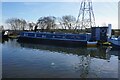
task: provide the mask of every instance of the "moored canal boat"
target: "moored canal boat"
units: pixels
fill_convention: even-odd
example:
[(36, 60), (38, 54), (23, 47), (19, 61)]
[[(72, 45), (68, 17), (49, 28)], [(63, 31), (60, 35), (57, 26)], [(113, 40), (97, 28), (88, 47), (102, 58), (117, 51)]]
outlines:
[(2, 31), (2, 39), (4, 39), (8, 38), (8, 31)]
[(61, 46), (74, 47), (86, 47), (87, 45), (87, 41), (88, 35), (86, 34), (67, 34), (63, 33), (65, 34), (61, 33), (56, 33), (42, 32), (22, 32), (18, 38), (18, 42), (33, 43), (39, 44), (40, 42), (40, 44), (57, 45)]
[(120, 36), (117, 38), (110, 38), (109, 40), (111, 43), (113, 48), (120, 49)]

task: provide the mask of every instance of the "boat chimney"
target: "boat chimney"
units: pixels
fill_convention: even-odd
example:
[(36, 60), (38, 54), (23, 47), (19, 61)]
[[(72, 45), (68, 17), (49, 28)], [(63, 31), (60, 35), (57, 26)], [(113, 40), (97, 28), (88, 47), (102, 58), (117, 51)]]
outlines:
[(108, 24), (108, 29), (107, 33), (108, 37), (111, 37), (112, 25), (113, 24)]

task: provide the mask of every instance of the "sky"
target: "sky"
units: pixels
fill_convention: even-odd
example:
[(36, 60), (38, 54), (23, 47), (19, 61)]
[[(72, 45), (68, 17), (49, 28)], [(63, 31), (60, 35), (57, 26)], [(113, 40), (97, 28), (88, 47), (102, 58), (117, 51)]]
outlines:
[(118, 10), (119, 8), (118, 12), (119, 16), (118, 14), (118, 25), (119, 27), (118, 28), (120, 29), (120, 0), (118, 4)]
[[(2, 16), (2, 20), (0, 20), (0, 24), (5, 24), (5, 21), (10, 18), (19, 18), (24, 19), (30, 22), (32, 21), (35, 22), (41, 17), (44, 16), (50, 16), (61, 17), (65, 15), (72, 15), (77, 18), (80, 6), (80, 2), (77, 1), (73, 2), (13, 2), (15, 1), (11, 2), (3, 1), (5, 2), (0, 3), (1, 6), (0, 7), (2, 10), (2, 12), (1, 11), (2, 15), (0, 15), (0, 19)], [(96, 26), (102, 26), (104, 24), (112, 24), (112, 28), (115, 29), (119, 28), (118, 27), (118, 3), (117, 1), (113, 2), (102, 2), (97, 1), (93, 2), (93, 10), (94, 10)]]

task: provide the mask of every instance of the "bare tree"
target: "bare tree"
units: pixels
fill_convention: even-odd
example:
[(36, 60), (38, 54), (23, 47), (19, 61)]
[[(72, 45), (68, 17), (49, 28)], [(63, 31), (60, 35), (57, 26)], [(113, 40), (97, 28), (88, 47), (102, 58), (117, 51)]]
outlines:
[(54, 29), (56, 24), (55, 22), (56, 18), (53, 16), (46, 16), (48, 17), (43, 17), (39, 18), (37, 24), (39, 25), (41, 29), (48, 29), (46, 30)]
[(17, 30), (17, 26), (18, 27), (15, 23), (16, 23), (14, 18), (10, 19), (8, 19), (7, 18), (6, 23), (9, 24), (12, 30)]
[(0, 27), (1, 32), (3, 29), (4, 31), (4, 26), (2, 24)]
[(19, 30), (25, 30), (27, 23), (24, 19), (20, 19), (22, 20), (19, 20), (19, 24), (20, 28)]
[(8, 24), (9, 24), (12, 30), (24, 30), (26, 27), (27, 23), (24, 19), (12, 18), (11, 19), (7, 19), (6, 22)]
[(38, 20), (37, 25), (40, 26), (41, 29), (45, 29), (46, 24), (47, 25), (45, 20), (44, 17), (40, 17)]
[(65, 15), (67, 16), (62, 16), (61, 22), (62, 21), (60, 24), (63, 24), (66, 30), (67, 28), (70, 29), (74, 29), (75, 24), (76, 20), (76, 18), (75, 17), (70, 15)]
[(62, 29), (66, 29), (66, 25), (65, 27), (62, 20), (62, 18), (58, 17), (57, 19), (59, 24)]
[(31, 32), (33, 29), (33, 28), (36, 24), (32, 22), (30, 23), (28, 23), (29, 29)]

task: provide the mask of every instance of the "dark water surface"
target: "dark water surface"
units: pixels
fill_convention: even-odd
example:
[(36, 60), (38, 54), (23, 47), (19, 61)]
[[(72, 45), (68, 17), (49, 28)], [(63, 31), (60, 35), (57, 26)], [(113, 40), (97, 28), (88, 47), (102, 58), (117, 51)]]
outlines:
[(0, 43), (0, 46), (2, 46), (2, 77), (5, 78), (118, 78), (118, 53), (119, 55), (118, 51), (113, 49), (109, 47), (88, 48), (71, 48), (59, 47), (43, 45), (30, 44), (20, 43), (17, 42), (16, 39), (11, 40), (5, 41)]

